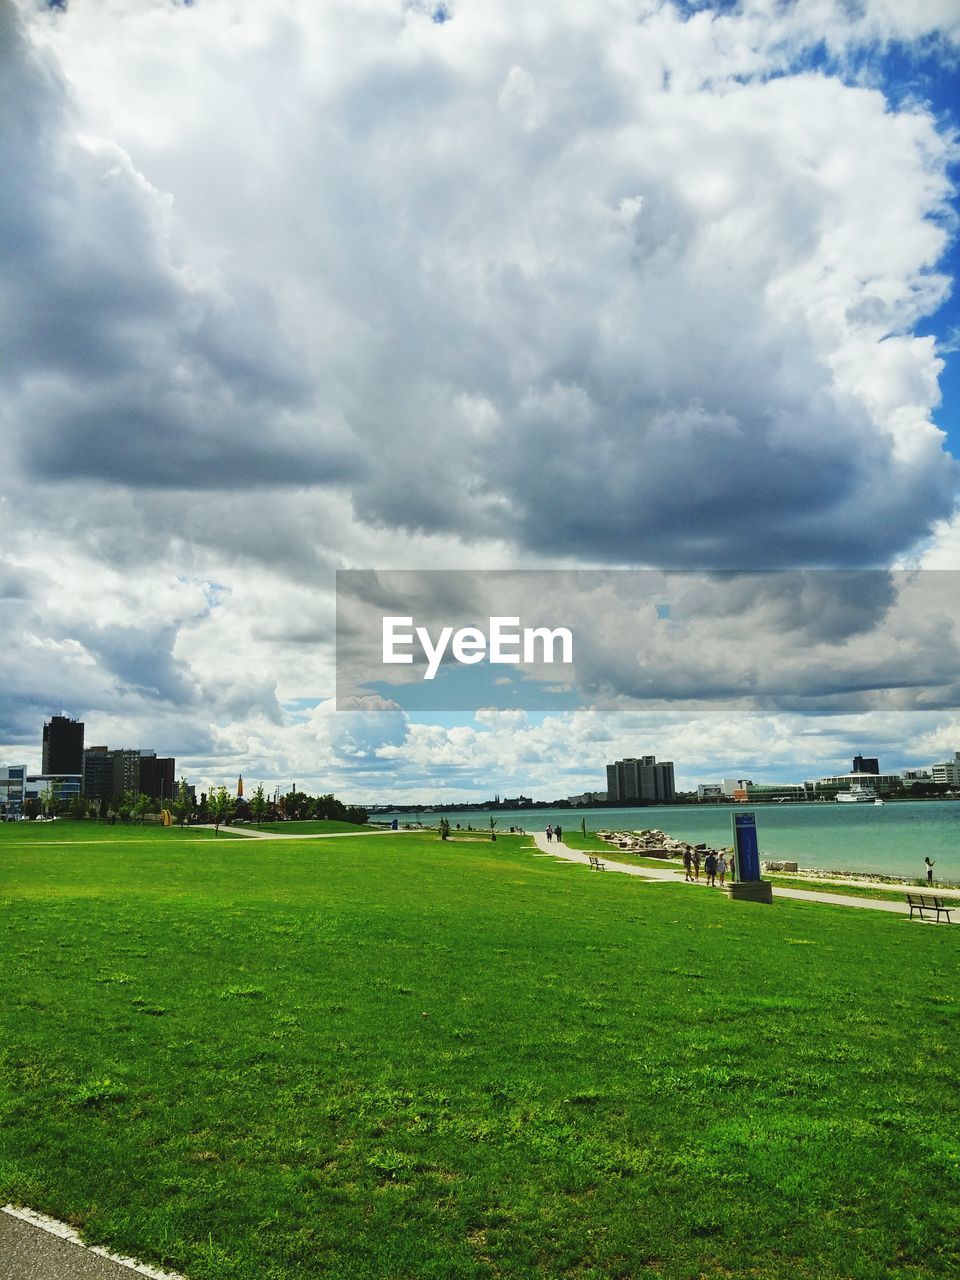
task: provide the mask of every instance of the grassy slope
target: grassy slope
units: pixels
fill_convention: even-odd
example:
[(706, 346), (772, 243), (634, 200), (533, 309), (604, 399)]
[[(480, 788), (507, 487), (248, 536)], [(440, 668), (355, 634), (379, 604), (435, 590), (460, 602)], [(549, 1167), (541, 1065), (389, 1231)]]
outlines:
[(888, 916), (784, 901), (769, 909), (534, 858), (506, 842), (450, 845), (416, 835), (337, 841), (192, 844), (167, 831), (134, 844), (83, 849), (15, 842), (0, 833), (0, 997), (0, 1194), (82, 1224), (90, 1235), (181, 1269), (197, 1280), (278, 1280), (290, 1277), (681, 1277), (735, 1275), (802, 1278), (950, 1276), (960, 1267), (958, 933)]

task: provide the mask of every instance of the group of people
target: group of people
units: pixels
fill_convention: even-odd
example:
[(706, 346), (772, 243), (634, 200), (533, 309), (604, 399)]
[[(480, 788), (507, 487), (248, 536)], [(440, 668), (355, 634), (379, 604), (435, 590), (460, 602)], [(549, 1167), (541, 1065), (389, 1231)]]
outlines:
[(732, 880), (734, 873), (734, 858), (732, 853), (728, 856), (724, 850), (719, 853), (709, 849), (704, 856), (699, 849), (687, 850), (683, 854), (683, 862), (685, 874), (685, 882), (700, 882), (701, 863), (705, 874), (706, 885), (716, 886), (719, 878), (719, 885), (723, 887), (728, 872)]
[(555, 827), (549, 824), (546, 828), (546, 838), (548, 843), (555, 837), (558, 843), (562, 841), (562, 828), (558, 823)]

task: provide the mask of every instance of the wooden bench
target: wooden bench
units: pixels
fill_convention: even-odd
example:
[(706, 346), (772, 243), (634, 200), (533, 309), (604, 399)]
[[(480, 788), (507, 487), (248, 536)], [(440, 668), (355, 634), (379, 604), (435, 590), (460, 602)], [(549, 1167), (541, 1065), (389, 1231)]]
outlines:
[(906, 897), (910, 908), (910, 918), (916, 910), (921, 918), (925, 918), (924, 912), (935, 912), (937, 922), (939, 922), (941, 914), (945, 915), (948, 923), (950, 923), (950, 913), (957, 904), (953, 903), (948, 904), (942, 897), (908, 893)]
[(589, 860), (591, 868), (598, 871), (605, 871), (605, 863), (600, 860), (596, 855), (589, 855)]

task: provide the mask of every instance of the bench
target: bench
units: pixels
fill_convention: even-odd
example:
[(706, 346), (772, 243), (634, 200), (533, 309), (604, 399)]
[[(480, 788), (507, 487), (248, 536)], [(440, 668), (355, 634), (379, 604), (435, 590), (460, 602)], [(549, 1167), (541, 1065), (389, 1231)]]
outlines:
[(910, 908), (910, 918), (916, 910), (922, 919), (925, 918), (924, 912), (935, 912), (937, 922), (939, 922), (941, 914), (945, 915), (948, 923), (950, 923), (950, 913), (957, 904), (953, 903), (948, 904), (944, 899), (938, 896), (931, 896), (919, 894), (907, 893), (906, 897)]
[(605, 863), (600, 860), (596, 855), (589, 855), (589, 860), (591, 868), (598, 871), (605, 871)]

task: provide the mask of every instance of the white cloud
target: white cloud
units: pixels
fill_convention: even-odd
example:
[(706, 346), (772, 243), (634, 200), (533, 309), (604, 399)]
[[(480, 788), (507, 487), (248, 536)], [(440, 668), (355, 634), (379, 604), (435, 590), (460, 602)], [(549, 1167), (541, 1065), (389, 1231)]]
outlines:
[[(0, 303), (0, 437), (7, 461), (0, 518), (12, 567), (1, 585), (9, 666), (0, 735), (15, 750), (53, 700), (195, 762), (252, 759), (277, 772), (395, 768), (440, 786), (505, 765), (546, 779), (632, 737), (583, 738), (585, 716), (431, 732), (392, 709), (328, 723), (329, 711), (292, 721), (285, 707), (333, 694), (332, 571), (336, 566), (439, 567), (662, 563), (687, 567), (885, 563), (926, 553), (926, 565), (960, 566), (954, 511), (958, 472), (935, 422), (944, 342), (914, 334), (950, 286), (940, 261), (955, 227), (949, 175), (957, 140), (927, 107), (889, 95), (875, 51), (902, 40), (955, 57), (960, 21), (951, 2), (755, 0), (722, 11), (618, 0), (519, 7), (504, 0), (461, 0), (439, 24), (428, 7), (392, 0), (122, 5), (118, 0), (74, 0), (64, 15), (2, 0), (3, 89)], [(644, 675), (617, 608), (598, 602), (584, 668), (619, 692), (641, 694)], [(670, 658), (679, 697), (729, 694), (731, 663), (676, 631), (656, 633), (650, 664)], [(757, 661), (740, 673), (757, 694), (810, 696), (789, 618), (770, 624), (779, 690)], [(874, 675), (931, 658), (939, 639), (932, 625), (882, 636), (869, 655)], [(676, 741), (678, 752), (716, 746), (708, 726)], [(738, 628), (718, 619), (711, 636), (735, 649)]]

